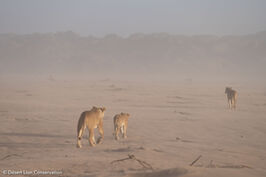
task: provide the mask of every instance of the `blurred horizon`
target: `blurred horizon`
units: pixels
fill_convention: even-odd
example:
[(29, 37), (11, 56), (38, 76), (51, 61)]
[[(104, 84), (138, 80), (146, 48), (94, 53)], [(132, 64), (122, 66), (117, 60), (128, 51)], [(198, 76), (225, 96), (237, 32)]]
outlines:
[(0, 34), (0, 74), (2, 77), (7, 75), (43, 76), (47, 78), (53, 78), (61, 76), (81, 78), (107, 78), (145, 80), (208, 80), (213, 81), (217, 80), (265, 81), (266, 51), (266, 31), (257, 32), (253, 34), (229, 36), (195, 35), (196, 36), (177, 35), (173, 35), (165, 33), (143, 34), (133, 34), (126, 38), (112, 34), (106, 36), (102, 38), (92, 37), (83, 37), (73, 32), (69, 31), (68, 32), (48, 33), (39, 33), (24, 35)]
[(116, 37), (122, 38), (124, 39), (129, 38), (136, 35), (145, 35), (149, 36), (153, 35), (168, 36), (166, 35), (172, 36), (176, 36), (195, 37), (216, 37), (220, 38), (222, 37), (226, 37), (235, 36), (233, 37), (242, 36), (253, 35), (261, 33), (266, 33), (266, 28), (264, 29), (249, 33), (237, 34), (224, 34), (220, 35), (214, 34), (206, 34), (208, 33), (200, 34), (184, 34), (180, 33), (176, 34), (167, 32), (154, 32), (150, 33), (140, 32), (135, 32), (131, 33), (126, 36), (121, 35), (117, 33), (107, 33), (102, 36), (92, 35), (94, 34), (83, 35), (77, 32), (71, 30), (67, 30), (51, 32), (32, 32), (23, 34), (11, 32), (6, 32), (0, 33), (0, 35), (10, 35), (19, 36), (38, 35), (54, 35), (67, 34), (79, 37), (91, 37), (101, 39), (101, 38)]

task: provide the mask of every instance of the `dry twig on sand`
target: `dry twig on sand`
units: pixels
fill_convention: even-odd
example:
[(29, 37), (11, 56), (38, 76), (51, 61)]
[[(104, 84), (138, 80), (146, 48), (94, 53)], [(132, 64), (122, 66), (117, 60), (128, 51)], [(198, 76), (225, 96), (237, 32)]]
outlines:
[(23, 155), (14, 154), (10, 154), (8, 155), (4, 156), (6, 157), (1, 158), (1, 160), (4, 160), (12, 156), (16, 156), (21, 157)]
[(202, 156), (201, 155), (197, 157), (190, 165), (190, 166), (194, 166), (192, 165), (195, 164)]
[(4, 160), (13, 156), (22, 157), (22, 155), (26, 153), (27, 152), (24, 152), (20, 154), (11, 154), (7, 155), (4, 157), (0, 159), (0, 160)]
[(134, 155), (128, 154), (128, 157), (126, 158), (121, 159), (112, 161), (111, 164), (115, 163), (116, 162), (120, 162), (126, 160), (130, 160), (131, 159), (136, 161), (144, 167), (144, 168), (153, 170), (152, 166), (146, 162), (141, 160), (137, 159)]

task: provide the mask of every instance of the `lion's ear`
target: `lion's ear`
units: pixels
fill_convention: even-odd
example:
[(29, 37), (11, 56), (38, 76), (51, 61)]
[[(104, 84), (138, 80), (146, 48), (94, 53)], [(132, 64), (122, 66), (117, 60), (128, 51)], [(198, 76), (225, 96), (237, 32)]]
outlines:
[(91, 110), (97, 110), (97, 107), (93, 106)]
[(129, 112), (128, 114), (127, 112), (127, 116), (130, 116)]
[(103, 113), (106, 109), (105, 107), (102, 107), (101, 111), (102, 110)]

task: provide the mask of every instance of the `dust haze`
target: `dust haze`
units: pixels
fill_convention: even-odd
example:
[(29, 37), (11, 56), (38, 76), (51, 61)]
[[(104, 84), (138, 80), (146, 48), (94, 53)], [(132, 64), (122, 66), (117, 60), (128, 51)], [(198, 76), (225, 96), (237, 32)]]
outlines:
[(238, 81), (254, 81), (261, 82), (265, 81), (266, 51), (266, 32), (264, 31), (252, 34), (233, 36), (196, 35), (192, 36), (180, 35), (173, 35), (165, 33), (145, 34), (139, 33), (133, 34), (128, 37), (123, 37), (114, 34), (110, 34), (100, 38), (91, 36), (83, 37), (73, 32), (69, 31), (68, 32), (46, 33), (38, 33), (26, 35), (6, 34), (0, 34), (0, 70), (1, 76), (37, 76), (45, 78), (52, 77), (68, 78), (74, 76), (77, 78), (120, 79), (126, 80), (130, 79), (139, 80), (164, 80), (173, 81), (182, 80), (227, 81), (231, 82)]

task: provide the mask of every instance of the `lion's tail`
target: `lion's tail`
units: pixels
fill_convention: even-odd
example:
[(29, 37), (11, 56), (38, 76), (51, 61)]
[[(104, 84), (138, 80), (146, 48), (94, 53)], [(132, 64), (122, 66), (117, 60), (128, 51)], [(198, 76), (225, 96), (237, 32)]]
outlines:
[(79, 139), (82, 135), (83, 133), (83, 129), (84, 131), (86, 124), (85, 126), (85, 122), (86, 112), (83, 112), (80, 116), (77, 127), (77, 136)]

